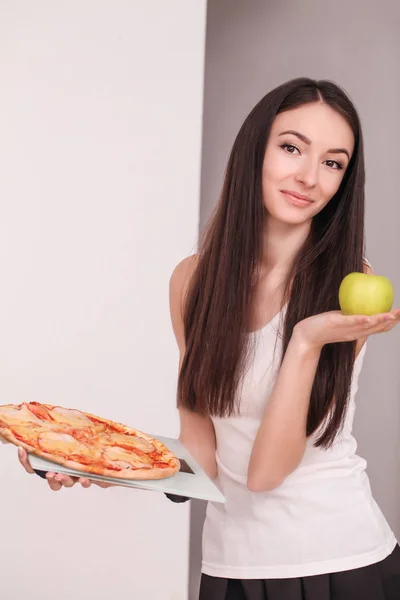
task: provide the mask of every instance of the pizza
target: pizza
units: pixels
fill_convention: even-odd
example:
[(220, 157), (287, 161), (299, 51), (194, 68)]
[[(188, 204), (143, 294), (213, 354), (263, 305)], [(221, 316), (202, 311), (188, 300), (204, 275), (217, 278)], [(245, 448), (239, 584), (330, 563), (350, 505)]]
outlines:
[(133, 480), (160, 479), (172, 476), (181, 469), (179, 459), (160, 441), (142, 432), (122, 424), (78, 410), (34, 402), (18, 404), (0, 405), (0, 436), (31, 453), (72, 469), (103, 476)]

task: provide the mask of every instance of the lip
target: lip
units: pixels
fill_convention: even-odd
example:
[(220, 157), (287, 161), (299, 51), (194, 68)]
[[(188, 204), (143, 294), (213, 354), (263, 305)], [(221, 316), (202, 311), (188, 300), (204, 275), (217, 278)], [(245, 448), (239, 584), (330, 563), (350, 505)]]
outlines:
[(314, 201), (310, 198), (307, 196), (298, 193), (293, 191), (285, 190), (280, 190), (286, 197), (290, 202), (292, 204), (299, 207), (306, 207), (311, 205)]

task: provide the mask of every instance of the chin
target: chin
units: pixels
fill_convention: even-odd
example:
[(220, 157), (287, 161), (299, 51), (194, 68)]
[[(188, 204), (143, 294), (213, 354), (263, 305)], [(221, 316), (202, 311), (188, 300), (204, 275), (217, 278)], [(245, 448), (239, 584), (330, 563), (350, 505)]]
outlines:
[(306, 214), (304, 210), (286, 210), (283, 208), (280, 210), (270, 210), (266, 207), (267, 218), (268, 217), (272, 218), (275, 221), (288, 225), (302, 225), (306, 223), (310, 223), (314, 215)]

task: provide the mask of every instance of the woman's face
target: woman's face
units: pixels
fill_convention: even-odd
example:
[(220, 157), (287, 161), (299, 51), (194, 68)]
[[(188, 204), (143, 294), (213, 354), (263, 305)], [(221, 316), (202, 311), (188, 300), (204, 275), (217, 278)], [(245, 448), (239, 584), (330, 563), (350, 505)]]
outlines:
[(275, 219), (288, 224), (301, 224), (309, 221), (321, 211), (338, 190), (354, 149), (354, 138), (351, 128), (342, 116), (326, 104), (318, 102), (309, 104), (278, 114), (273, 122), (265, 154), (262, 173), (263, 199), (268, 214)]

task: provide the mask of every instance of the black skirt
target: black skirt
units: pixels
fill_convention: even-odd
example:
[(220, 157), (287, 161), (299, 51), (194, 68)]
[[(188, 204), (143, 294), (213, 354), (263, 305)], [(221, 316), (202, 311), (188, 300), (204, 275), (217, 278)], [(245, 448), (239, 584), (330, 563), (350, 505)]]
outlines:
[(232, 579), (213, 577), (203, 574), (201, 580), (199, 600), (400, 600), (400, 548), (398, 544), (390, 556), (378, 563), (357, 569), (342, 572), (299, 578), (258, 580)]

